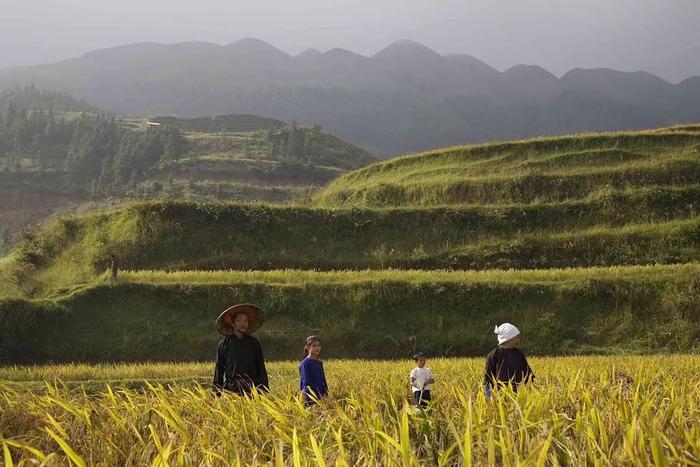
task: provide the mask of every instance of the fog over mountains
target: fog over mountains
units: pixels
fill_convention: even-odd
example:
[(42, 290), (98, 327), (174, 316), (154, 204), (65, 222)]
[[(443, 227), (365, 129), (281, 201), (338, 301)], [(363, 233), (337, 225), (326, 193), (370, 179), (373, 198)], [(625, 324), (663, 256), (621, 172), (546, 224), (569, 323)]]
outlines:
[(441, 55), (420, 43), (399, 40), (369, 58), (345, 49), (308, 50), (294, 57), (258, 39), (245, 39), (223, 46), (199, 41), (171, 44), (141, 43), (91, 52), (79, 58), (44, 65), (0, 70), (0, 89), (32, 83), (41, 88), (65, 90), (119, 116), (166, 114), (188, 117), (230, 113), (250, 113), (308, 124), (316, 124), (381, 156), (455, 144), (589, 130), (633, 129), (700, 120), (700, 77), (692, 77), (674, 85), (646, 72), (621, 72), (608, 69), (573, 69), (560, 78), (535, 65), (518, 65), (501, 72), (468, 54)]

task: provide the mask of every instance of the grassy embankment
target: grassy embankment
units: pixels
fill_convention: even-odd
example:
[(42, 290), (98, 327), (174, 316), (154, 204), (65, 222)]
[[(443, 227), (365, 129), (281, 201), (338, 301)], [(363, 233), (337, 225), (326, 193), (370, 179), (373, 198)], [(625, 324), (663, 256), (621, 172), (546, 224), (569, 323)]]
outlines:
[(603, 189), (636, 189), (654, 186), (681, 186), (697, 183), (700, 173), (700, 125), (636, 132), (591, 134), (449, 148), (384, 161), (341, 176), (315, 197), (318, 206), (349, 207), (435, 206), (462, 204), (484, 204), (558, 202), (585, 198)]
[(516, 321), (526, 337), (525, 348), (534, 353), (689, 351), (698, 346), (699, 265), (684, 265), (545, 271), (497, 271), (475, 272), (404, 271), (315, 272), (305, 271), (235, 272), (126, 272), (118, 286), (93, 285), (56, 300), (0, 302), (0, 344), (4, 361), (117, 361), (172, 360), (185, 361), (210, 358), (217, 339), (211, 323), (227, 304), (245, 301), (259, 303), (267, 312), (267, 323), (258, 333), (270, 358), (286, 358), (299, 352), (299, 344), (307, 334), (319, 333), (330, 343), (326, 354), (336, 357), (402, 357), (419, 348), (436, 355), (481, 355), (493, 346), (493, 322)]
[(381, 210), (332, 210), (235, 204), (145, 203), (106, 213), (58, 219), (46, 225), (16, 250), (4, 269), (7, 275), (14, 274), (17, 278), (5, 280), (5, 289), (14, 282), (28, 295), (38, 296), (90, 282), (105, 270), (109, 253), (116, 252), (123, 269), (203, 270), (214, 269), (317, 269), (321, 270), (403, 268), (426, 269), (465, 269), (579, 267), (618, 265), (687, 263), (700, 260), (699, 222), (690, 207), (699, 193), (696, 187), (674, 190), (650, 190), (630, 196), (618, 192), (615, 204), (595, 201), (562, 205)]
[[(693, 350), (700, 341), (700, 277), (697, 267), (700, 251), (698, 132), (692, 127), (633, 133), (588, 135), (468, 147), (382, 162), (341, 177), (316, 199), (325, 208), (205, 203), (144, 203), (107, 213), (58, 219), (44, 226), (0, 264), (0, 295), (36, 300), (5, 302), (2, 320), (24, 326), (21, 336), (36, 335), (36, 352), (27, 353), (31, 339), (4, 336), (7, 358), (114, 360), (207, 358), (215, 341), (210, 322), (226, 304), (238, 301), (258, 301), (269, 311), (270, 321), (260, 333), (271, 355), (283, 357), (296, 352), (301, 336), (316, 331), (335, 340), (345, 356), (401, 356), (418, 347), (446, 355), (482, 353), (491, 345), (494, 321), (516, 320), (527, 333), (529, 350), (542, 353), (615, 350)], [(116, 252), (124, 270), (201, 271), (188, 273), (127, 272), (114, 289), (103, 285), (107, 254)], [(447, 273), (441, 269), (543, 269), (575, 267), (570, 273), (538, 271)], [(286, 269), (294, 271), (245, 273), (205, 271), (228, 269)], [(357, 272), (302, 272), (310, 269), (327, 270), (351, 269)], [(608, 267), (650, 265), (649, 269)]]

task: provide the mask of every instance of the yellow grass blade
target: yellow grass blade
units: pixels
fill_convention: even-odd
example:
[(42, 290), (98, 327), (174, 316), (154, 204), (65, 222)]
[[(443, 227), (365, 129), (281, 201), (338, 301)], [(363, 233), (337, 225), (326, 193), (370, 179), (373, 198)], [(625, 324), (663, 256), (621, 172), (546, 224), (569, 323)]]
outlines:
[(55, 440), (68, 457), (71, 462), (75, 464), (79, 467), (86, 467), (87, 464), (85, 462), (70, 446), (66, 441), (56, 434), (50, 429), (46, 427), (46, 432)]
[(14, 466), (12, 457), (9, 449), (7, 444), (2, 436), (0, 436), (0, 441), (2, 444), (4, 459), (4, 465), (7, 467), (12, 467)]

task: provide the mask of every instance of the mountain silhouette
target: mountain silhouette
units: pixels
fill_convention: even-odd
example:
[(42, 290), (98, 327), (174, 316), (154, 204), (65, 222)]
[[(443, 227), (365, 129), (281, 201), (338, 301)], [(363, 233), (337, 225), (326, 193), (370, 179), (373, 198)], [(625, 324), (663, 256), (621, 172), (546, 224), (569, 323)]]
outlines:
[(37, 87), (65, 91), (120, 116), (167, 114), (188, 117), (236, 113), (257, 114), (288, 121), (320, 125), (339, 136), (363, 146), (381, 156), (454, 144), (579, 131), (630, 129), (700, 120), (700, 78), (689, 78), (675, 85), (646, 72), (627, 73), (608, 69), (574, 69), (559, 78), (537, 65), (518, 65), (501, 72), (467, 54), (442, 55), (420, 43), (406, 40), (395, 42), (369, 58), (338, 47), (324, 52), (312, 49), (293, 56), (261, 40), (248, 37), (225, 46), (195, 41), (172, 44), (138, 43), (91, 52), (77, 58), (49, 64), (0, 70), (0, 90), (31, 83)]

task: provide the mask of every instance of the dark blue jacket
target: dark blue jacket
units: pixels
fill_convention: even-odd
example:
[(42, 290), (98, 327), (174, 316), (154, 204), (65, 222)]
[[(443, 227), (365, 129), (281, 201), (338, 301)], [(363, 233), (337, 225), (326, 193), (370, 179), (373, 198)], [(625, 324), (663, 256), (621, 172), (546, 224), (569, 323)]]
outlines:
[(304, 396), (308, 402), (311, 391), (319, 398), (328, 394), (328, 388), (323, 367), (322, 361), (313, 359), (306, 357), (301, 363), (299, 368), (300, 374), (300, 389)]
[(517, 390), (517, 386), (522, 382), (527, 382), (535, 378), (535, 376), (527, 361), (526, 357), (520, 349), (514, 348), (504, 348), (499, 346), (487, 355), (484, 381), (484, 385), (492, 387), (499, 383), (512, 385), (513, 390)]

